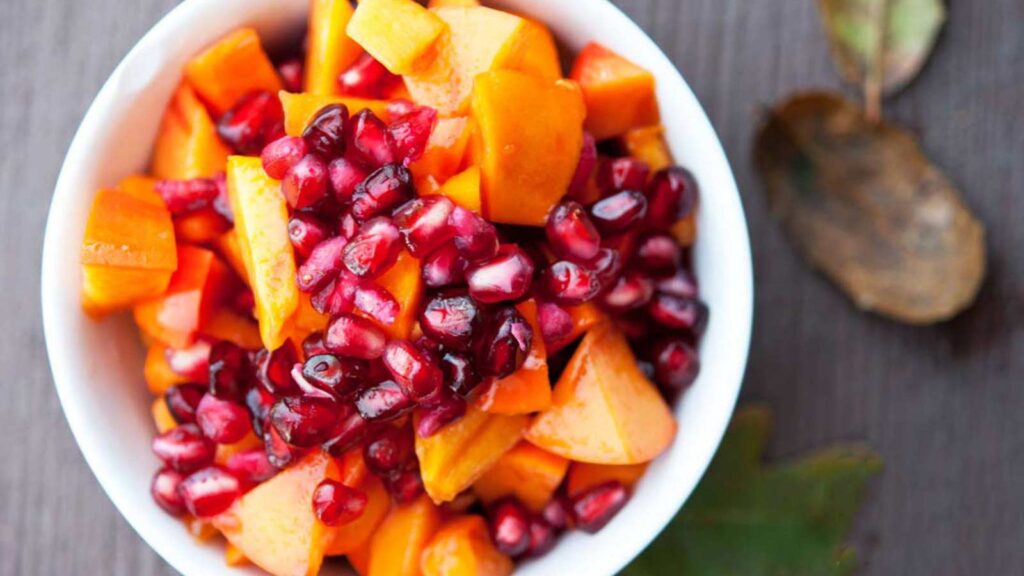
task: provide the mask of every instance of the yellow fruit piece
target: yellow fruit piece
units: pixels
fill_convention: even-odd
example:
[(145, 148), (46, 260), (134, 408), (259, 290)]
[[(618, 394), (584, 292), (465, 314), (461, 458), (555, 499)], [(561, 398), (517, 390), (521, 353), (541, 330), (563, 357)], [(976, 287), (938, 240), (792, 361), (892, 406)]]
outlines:
[(225, 166), (230, 150), (221, 140), (205, 105), (200, 101), (192, 87), (183, 82), (174, 94), (162, 119), (154, 149), (151, 172), (159, 179), (187, 179), (213, 176), (224, 171)]
[(445, 22), (413, 0), (361, 0), (348, 25), (347, 34), (393, 74), (408, 74), (417, 70), (423, 62), (431, 57), (434, 43), (445, 29)]
[(275, 92), (282, 88), (281, 80), (262, 46), (257, 32), (251, 28), (241, 28), (225, 37), (194, 58), (186, 65), (185, 72), (187, 80), (205, 102), (210, 105), (218, 116), (230, 109), (241, 97), (253, 91), (260, 90)]
[(627, 488), (632, 488), (646, 471), (648, 463), (628, 465), (608, 465), (574, 462), (570, 467), (567, 480), (567, 493), (569, 497), (574, 497), (592, 488), (610, 481), (618, 481)]
[(481, 213), (481, 173), (479, 167), (472, 166), (451, 178), (436, 192), (446, 196), (459, 206), (476, 213)]
[(482, 476), (473, 484), (473, 490), (486, 505), (508, 496), (514, 496), (532, 511), (539, 513), (550, 500), (565, 476), (570, 464), (568, 460), (560, 456), (553, 454), (524, 441), (507, 452)]
[(513, 570), (513, 564), (510, 558), (499, 552), (492, 542), (487, 525), (482, 517), (475, 515), (468, 515), (453, 519), (445, 523), (437, 532), (422, 554), (420, 566), (423, 576), (509, 576)]
[(425, 495), (410, 503), (395, 507), (378, 528), (371, 541), (367, 574), (371, 576), (420, 576), (420, 559), (423, 551), (437, 529), (441, 520), (440, 510)]
[(279, 97), (285, 114), (285, 132), (291, 136), (300, 136), (307, 126), (321, 109), (332, 104), (344, 104), (352, 116), (364, 109), (368, 109), (384, 121), (388, 121), (387, 101), (305, 93), (297, 94), (281, 91)]
[(659, 125), (632, 129), (625, 133), (622, 138), (624, 144), (629, 155), (647, 163), (653, 173), (674, 165), (672, 155), (664, 139), (664, 127)]
[(354, 11), (349, 0), (312, 0), (308, 25), (308, 46), (305, 62), (304, 91), (313, 94), (334, 95), (339, 93), (338, 76), (353, 64), (362, 52), (361, 47), (347, 36), (346, 29)]
[(171, 413), (163, 396), (160, 396), (153, 401), (151, 405), (151, 414), (158, 433), (162, 434), (176, 427), (178, 424)]

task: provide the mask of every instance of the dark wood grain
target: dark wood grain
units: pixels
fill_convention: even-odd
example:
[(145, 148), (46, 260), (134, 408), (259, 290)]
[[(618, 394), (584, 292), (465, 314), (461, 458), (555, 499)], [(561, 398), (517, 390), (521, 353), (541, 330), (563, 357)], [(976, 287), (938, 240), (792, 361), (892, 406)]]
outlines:
[[(959, 185), (988, 228), (992, 272), (976, 308), (951, 323), (927, 329), (904, 328), (857, 312), (836, 290), (800, 263), (769, 216), (748, 158), (751, 131), (760, 107), (802, 87), (837, 87), (812, 0), (619, 0), (619, 4), (648, 31), (678, 65), (703, 102), (724, 143), (739, 181), (753, 236), (757, 285), (756, 326), (744, 399), (769, 402), (778, 417), (772, 455), (783, 457), (841, 440), (865, 440), (885, 456), (886, 470), (873, 486), (854, 535), (867, 575), (1010, 575), (1024, 571), (1024, 417), (1024, 208), (1024, 4), (1020, 0), (952, 1), (950, 20), (934, 58), (910, 90), (887, 105), (887, 116), (918, 131), (924, 147)], [(69, 434), (53, 390), (43, 344), (38, 300), (40, 247), (52, 186), (74, 129), (102, 81), (137, 38), (175, 3), (170, 0), (0, 0), (0, 219), (0, 281), (6, 293), (0, 342), (0, 575), (95, 574), (145, 576), (174, 573), (134, 533), (101, 492)]]

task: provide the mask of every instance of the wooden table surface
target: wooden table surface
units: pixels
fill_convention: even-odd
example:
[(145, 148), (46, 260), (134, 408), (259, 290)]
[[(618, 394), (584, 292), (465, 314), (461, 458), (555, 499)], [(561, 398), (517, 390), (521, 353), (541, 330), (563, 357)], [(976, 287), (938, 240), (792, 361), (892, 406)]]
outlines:
[[(952, 1), (950, 20), (933, 59), (910, 90), (887, 106), (887, 117), (916, 129), (927, 151), (963, 189), (967, 200), (988, 226), (991, 272), (976, 308), (948, 324), (930, 328), (906, 328), (857, 312), (844, 297), (800, 262), (766, 212), (763, 192), (751, 169), (749, 146), (758, 108), (802, 87), (837, 87), (812, 0), (618, 0), (619, 4), (652, 35), (682, 71), (706, 108), (725, 145), (740, 185), (752, 235), (757, 288), (755, 329), (744, 399), (769, 402), (778, 418), (772, 456), (784, 457), (849, 439), (867, 441), (885, 457), (885, 472), (872, 485), (854, 535), (865, 575), (1007, 575), (1024, 573), (1024, 244), (1024, 3), (1020, 0)], [(174, 573), (136, 535), (104, 496), (70, 435), (54, 392), (44, 348), (38, 299), (40, 250), (46, 214), (59, 166), (76, 127), (100, 85), (133, 43), (176, 2), (172, 0), (0, 0), (0, 220), (0, 282), (7, 296), (0, 345), (0, 575), (97, 574), (143, 576)]]

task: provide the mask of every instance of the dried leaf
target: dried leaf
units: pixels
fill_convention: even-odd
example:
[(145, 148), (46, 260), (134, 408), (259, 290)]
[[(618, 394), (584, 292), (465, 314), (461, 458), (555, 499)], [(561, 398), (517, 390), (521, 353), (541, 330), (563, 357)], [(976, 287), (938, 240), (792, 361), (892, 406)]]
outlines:
[(937, 36), (946, 18), (946, 9), (941, 0), (819, 0), (819, 8), (835, 62), (845, 80), (859, 86), (863, 85), (879, 72), (881, 90), (888, 95), (905, 86), (917, 75), (933, 49)]
[(951, 182), (925, 157), (910, 134), (887, 124), (869, 122), (857, 106), (832, 93), (800, 93), (770, 111), (754, 142), (754, 160), (767, 189), (769, 204), (804, 257), (828, 276), (861, 307), (910, 324), (929, 324), (950, 318), (974, 302), (986, 269), (984, 227), (963, 203)]

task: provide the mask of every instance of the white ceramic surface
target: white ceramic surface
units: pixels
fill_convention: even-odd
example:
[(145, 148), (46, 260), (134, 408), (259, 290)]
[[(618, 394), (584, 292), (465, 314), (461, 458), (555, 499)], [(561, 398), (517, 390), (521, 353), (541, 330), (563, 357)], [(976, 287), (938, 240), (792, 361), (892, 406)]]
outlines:
[[(127, 314), (97, 323), (81, 314), (79, 249), (89, 206), (95, 190), (145, 168), (159, 120), (189, 56), (241, 25), (254, 25), (269, 44), (296, 36), (305, 18), (308, 0), (187, 0), (170, 12), (134, 47), (109, 78), (88, 111), (69, 150), (55, 190), (46, 230), (42, 272), (42, 302), (46, 342), (56, 387), (70, 427), (90, 467), (117, 508), (145, 540), (176, 569), (188, 576), (258, 573), (255, 569), (227, 569), (219, 545), (198, 545), (177, 522), (160, 511), (148, 495), (149, 480), (159, 464), (148, 448), (153, 431), (149, 410), (150, 398), (142, 379), (143, 350)], [(606, 0), (499, 0), (492, 4), (528, 14), (549, 24), (563, 45), (574, 51), (596, 39), (655, 73), (668, 140), (679, 162), (693, 170), (702, 188), (698, 240), (695, 250), (697, 274), (712, 315), (702, 347), (702, 374), (675, 409), (680, 424), (678, 437), (669, 451), (652, 464), (626, 508), (598, 535), (569, 534), (546, 558), (522, 565), (517, 574), (530, 576), (564, 574), (596, 576), (615, 574), (656, 536), (688, 497), (712, 458), (730, 418), (738, 394), (746, 362), (751, 329), (753, 292), (749, 240), (739, 195), (724, 152), (699, 102), (671, 63), (641, 29)]]

